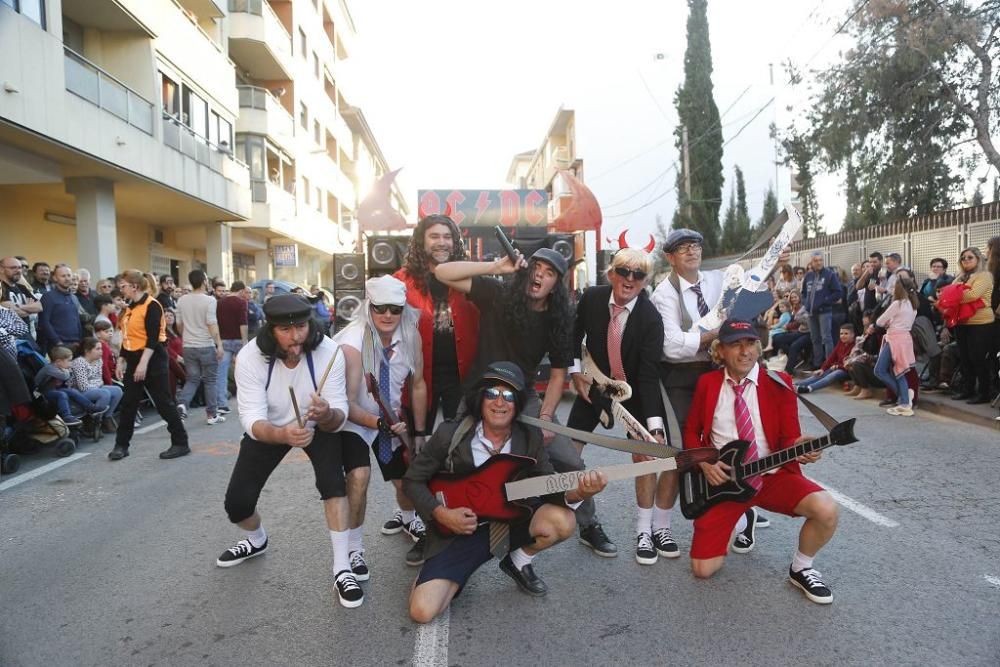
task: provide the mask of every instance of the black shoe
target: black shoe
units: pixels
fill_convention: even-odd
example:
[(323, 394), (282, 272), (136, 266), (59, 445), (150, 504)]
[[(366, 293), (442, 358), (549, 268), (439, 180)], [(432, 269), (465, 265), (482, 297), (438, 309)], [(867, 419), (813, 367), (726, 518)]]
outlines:
[(67, 427), (80, 427), (83, 423), (81, 419), (75, 416), (68, 416), (66, 417), (62, 417), (62, 420)]
[(796, 389), (797, 389), (797, 393), (802, 394), (810, 393), (811, 391), (811, 387), (807, 385), (798, 385)]
[(732, 551), (736, 553), (743, 554), (750, 552), (753, 548), (755, 543), (756, 515), (756, 509), (750, 508), (745, 514), (747, 520), (747, 524), (745, 528), (737, 534), (731, 546)]
[(789, 573), (789, 579), (792, 584), (800, 589), (809, 600), (819, 604), (828, 604), (832, 603), (833, 599), (832, 591), (827, 587), (821, 579), (821, 573), (811, 568), (806, 568), (798, 572), (793, 572), (790, 566)]
[(219, 414), (226, 415), (230, 414), (231, 410), (232, 409), (227, 406), (222, 405), (217, 407), (217, 413)]
[(881, 407), (885, 407), (894, 406), (898, 403), (894, 400), (885, 399), (885, 400), (879, 402), (878, 406)]
[(680, 556), (679, 548), (669, 528), (662, 528), (652, 532), (652, 539), (657, 553), (661, 556), (668, 558), (676, 558)]
[(647, 532), (638, 533), (635, 557), (637, 562), (642, 565), (651, 565), (656, 563), (658, 559), (658, 554), (654, 546), (652, 539), (651, 534)]
[(129, 452), (128, 448), (116, 446), (108, 454), (108, 458), (113, 461), (117, 461), (129, 456)]
[(525, 565), (522, 569), (518, 570), (514, 565), (509, 554), (499, 563), (500, 569), (512, 579), (522, 591), (530, 595), (538, 597), (543, 596), (547, 593), (547, 587), (543, 581), (535, 574), (531, 565)]
[(617, 557), (618, 551), (617, 546), (608, 538), (600, 523), (596, 523), (580, 530), (579, 538), (580, 542), (590, 548), (596, 555), (607, 558)]
[(960, 392), (953, 394), (950, 398), (953, 400), (967, 400), (973, 398), (974, 394), (970, 392)]
[(418, 542), (422, 538), (425, 533), (426, 529), (424, 524), (420, 517), (416, 516), (410, 523), (403, 525), (402, 529), (414, 542)]
[(220, 555), (216, 563), (218, 567), (232, 567), (238, 565), (246, 560), (260, 555), (265, 552), (268, 546), (267, 540), (259, 547), (255, 547), (247, 538), (239, 541), (236, 545), (228, 549)]
[(355, 577), (359, 581), (368, 581), (370, 578), (370, 571), (364, 558), (363, 551), (354, 551), (350, 553), (350, 560), (351, 570)]
[(764, 515), (758, 510), (756, 514), (756, 528), (763, 528), (770, 527), (771, 523), (768, 517)]
[(354, 608), (359, 607), (363, 603), (364, 597), (363, 591), (358, 584), (356, 576), (349, 570), (344, 570), (335, 574), (335, 586), (340, 604), (347, 608)]
[(393, 535), (403, 531), (404, 523), (402, 516), (402, 511), (397, 508), (392, 518), (388, 521), (384, 523), (381, 529), (381, 533), (385, 535)]
[(970, 405), (985, 404), (990, 403), (991, 399), (988, 397), (979, 396), (975, 396), (965, 402)]
[(172, 459), (187, 455), (191, 453), (190, 447), (186, 446), (177, 446), (173, 445), (159, 454), (159, 458), (164, 459)]
[(405, 557), (406, 564), (410, 566), (418, 566), (423, 564), (425, 560), (424, 553), (426, 542), (425, 534), (422, 534), (416, 543), (410, 548)]

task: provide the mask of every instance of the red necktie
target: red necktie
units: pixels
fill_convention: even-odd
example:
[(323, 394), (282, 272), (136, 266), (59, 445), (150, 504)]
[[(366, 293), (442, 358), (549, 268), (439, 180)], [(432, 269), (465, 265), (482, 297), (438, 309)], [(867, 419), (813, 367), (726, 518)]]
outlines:
[(623, 321), (628, 317), (622, 318), (618, 317), (622, 312), (628, 310), (624, 307), (613, 303), (611, 305), (611, 318), (609, 326), (608, 345), (608, 353), (611, 372), (613, 379), (624, 381), (626, 378), (623, 366), (621, 352), (622, 335), (624, 326)]
[[(755, 440), (755, 432), (749, 409), (743, 397), (743, 391), (751, 384), (747, 378), (739, 386), (733, 380), (727, 380), (734, 392), (734, 414), (739, 439), (744, 440), (750, 443), (744, 456), (743, 463), (748, 463), (758, 459), (759, 455), (757, 444)], [(762, 485), (762, 481), (758, 475), (746, 479), (758, 492)]]

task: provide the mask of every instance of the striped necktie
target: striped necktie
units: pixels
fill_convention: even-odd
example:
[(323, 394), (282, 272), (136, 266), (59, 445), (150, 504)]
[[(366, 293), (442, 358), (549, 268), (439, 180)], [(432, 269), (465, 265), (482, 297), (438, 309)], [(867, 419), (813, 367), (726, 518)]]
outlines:
[[(750, 412), (742, 394), (750, 384), (750, 379), (745, 379), (738, 385), (732, 379), (728, 381), (734, 393), (734, 415), (739, 439), (746, 441), (750, 443), (744, 456), (743, 463), (748, 463), (759, 459), (759, 453), (755, 437), (755, 432)], [(748, 483), (759, 491), (762, 485), (762, 481), (759, 475), (747, 478)]]
[[(492, 554), (499, 559), (506, 555), (509, 550), (509, 526), (505, 523), (495, 521), (491, 521), (489, 525), (489, 547)], [(484, 446), (488, 452), (491, 458), (501, 453), (501, 451), (492, 447), (484, 442)]]
[(621, 348), (624, 324), (622, 320), (627, 318), (620, 317), (623, 311), (628, 310), (624, 307), (613, 303), (610, 304), (611, 310), (611, 318), (609, 326), (608, 343), (608, 352), (610, 367), (613, 379), (624, 381), (626, 377), (622, 362)]
[(710, 310), (705, 300), (699, 283), (690, 286), (690, 290), (696, 295), (698, 311), (701, 317), (706, 316)]
[[(382, 402), (387, 409), (391, 409), (390, 372), (390, 360), (394, 344), (387, 347), (382, 348), (382, 360), (379, 367), (379, 392)], [(377, 449), (377, 459), (384, 464), (388, 463), (392, 457), (392, 435), (380, 431), (378, 436)], [(383, 411), (381, 415), (384, 421), (388, 422), (391, 416)]]

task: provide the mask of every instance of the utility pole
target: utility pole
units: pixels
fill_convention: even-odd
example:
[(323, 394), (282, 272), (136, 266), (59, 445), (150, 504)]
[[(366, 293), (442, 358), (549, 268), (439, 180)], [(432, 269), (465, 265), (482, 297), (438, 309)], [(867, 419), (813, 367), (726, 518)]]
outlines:
[(689, 156), (688, 130), (685, 124), (682, 128), (682, 134), (685, 190), (687, 211), (688, 225), (692, 224), (691, 180), (690, 163)]

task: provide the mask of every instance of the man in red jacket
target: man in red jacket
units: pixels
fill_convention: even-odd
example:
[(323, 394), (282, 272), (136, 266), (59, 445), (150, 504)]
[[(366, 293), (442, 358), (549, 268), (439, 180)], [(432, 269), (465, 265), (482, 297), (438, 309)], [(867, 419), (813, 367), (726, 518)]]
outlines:
[[(747, 459), (765, 457), (770, 453), (810, 439), (800, 435), (796, 398), (788, 387), (789, 377), (781, 373), (782, 384), (768, 376), (758, 363), (761, 351), (759, 339), (753, 326), (743, 320), (726, 320), (710, 349), (712, 358), (721, 368), (702, 375), (697, 384), (692, 405), (684, 427), (684, 448), (721, 447), (736, 439), (750, 441)], [(760, 485), (755, 495), (746, 502), (726, 501), (712, 507), (695, 520), (691, 552), (692, 570), (696, 577), (708, 578), (721, 568), (730, 545), (735, 553), (747, 553), (754, 547), (755, 507), (805, 519), (789, 572), (789, 580), (812, 601), (822, 604), (832, 603), (832, 593), (812, 567), (814, 557), (833, 535), (838, 521), (837, 505), (829, 493), (800, 473), (799, 464), (816, 462), (822, 453), (814, 452), (755, 478)], [(710, 486), (716, 486), (729, 480), (731, 467), (721, 461), (714, 464), (699, 464)]]

